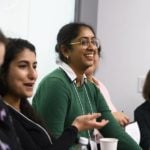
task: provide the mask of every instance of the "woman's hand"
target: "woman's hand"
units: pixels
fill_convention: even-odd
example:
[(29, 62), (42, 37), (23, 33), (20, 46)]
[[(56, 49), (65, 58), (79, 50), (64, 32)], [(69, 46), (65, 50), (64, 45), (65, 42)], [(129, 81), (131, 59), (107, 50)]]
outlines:
[(90, 129), (94, 129), (95, 128), (99, 129), (103, 127), (108, 124), (109, 121), (104, 119), (99, 122), (96, 121), (96, 118), (100, 117), (102, 115), (99, 113), (95, 113), (91, 114), (78, 116), (77, 119), (76, 117), (72, 124), (74, 126), (78, 129), (79, 132), (82, 131)]
[(122, 112), (112, 112), (112, 113), (115, 118), (119, 123), (120, 125), (124, 127), (125, 126), (129, 123), (129, 117)]

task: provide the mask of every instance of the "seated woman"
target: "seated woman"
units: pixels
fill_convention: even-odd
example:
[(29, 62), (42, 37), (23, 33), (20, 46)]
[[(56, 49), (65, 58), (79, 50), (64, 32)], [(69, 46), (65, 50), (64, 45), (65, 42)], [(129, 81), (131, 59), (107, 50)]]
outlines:
[(143, 149), (144, 150), (150, 150), (150, 69), (147, 74), (143, 88), (143, 92), (142, 93), (145, 100), (145, 102), (143, 103), (135, 109), (134, 114), (134, 118), (136, 122), (137, 120), (140, 129), (141, 137), (140, 144)]
[[(17, 138), (14, 128), (12, 120), (9, 112), (7, 108), (7, 107), (3, 101), (1, 97), (1, 94), (0, 97), (0, 150), (21, 150), (20, 144)], [(7, 40), (5, 36), (0, 29), (0, 67), (3, 62), (5, 53), (5, 47), (7, 43)]]
[(37, 77), (37, 73), (36, 69), (37, 65), (35, 47), (29, 42), (25, 40), (21, 39), (9, 39), (9, 41), (6, 48), (6, 52), (4, 62), (1, 68), (0, 83), (0, 93), (2, 96), (5, 103), (6, 103), (12, 117), (15, 128), (16, 133), (21, 143), (22, 149), (27, 150), (67, 150), (76, 140), (78, 132), (84, 130), (95, 128), (101, 128), (109, 122), (107, 120), (103, 120), (100, 122), (96, 122), (96, 118), (101, 115), (98, 113), (80, 116), (75, 119), (70, 127), (67, 128), (59, 139), (55, 140), (50, 136), (46, 130), (45, 125), (38, 117), (27, 100), (27, 98), (32, 96), (33, 92), (33, 88)]
[[(90, 113), (99, 112), (102, 114), (102, 117), (98, 119), (106, 119), (110, 122), (103, 128), (100, 131), (103, 137), (113, 137), (118, 138), (118, 150), (139, 150), (141, 149), (129, 135), (125, 133), (124, 129), (120, 125), (113, 116), (98, 88), (92, 83), (86, 79), (85, 72), (87, 68), (93, 65), (94, 61), (94, 57), (97, 49), (100, 45), (99, 41), (96, 37), (96, 35), (92, 27), (86, 24), (82, 23), (73, 23), (75, 22), (64, 25), (60, 30), (57, 35), (57, 43), (55, 47), (55, 50), (59, 56), (60, 62), (60, 66), (52, 72), (45, 76), (39, 85), (33, 100), (33, 105), (36, 110), (44, 117), (47, 122), (49, 128), (53, 134), (56, 138), (60, 137), (65, 128), (70, 127), (71, 123), (78, 115), (82, 115)], [(89, 138), (90, 142), (93, 137), (93, 130), (87, 130), (78, 134), (79, 137), (84, 137)], [(76, 144), (71, 148), (76, 150)]]

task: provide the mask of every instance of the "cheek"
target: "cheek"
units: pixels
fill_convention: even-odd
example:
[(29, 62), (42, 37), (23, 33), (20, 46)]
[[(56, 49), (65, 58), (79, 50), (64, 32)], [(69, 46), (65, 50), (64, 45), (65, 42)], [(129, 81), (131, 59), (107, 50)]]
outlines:
[(9, 76), (7, 81), (8, 83), (9, 88), (12, 89), (17, 89), (19, 84), (19, 79), (15, 76)]
[(17, 87), (22, 83), (25, 78), (22, 74), (18, 73), (15, 69), (14, 71), (10, 71), (8, 75), (8, 76), (7, 80), (8, 78), (8, 84), (10, 87), (11, 88)]
[(36, 69), (35, 76), (35, 80), (37, 80), (38, 76), (37, 70)]

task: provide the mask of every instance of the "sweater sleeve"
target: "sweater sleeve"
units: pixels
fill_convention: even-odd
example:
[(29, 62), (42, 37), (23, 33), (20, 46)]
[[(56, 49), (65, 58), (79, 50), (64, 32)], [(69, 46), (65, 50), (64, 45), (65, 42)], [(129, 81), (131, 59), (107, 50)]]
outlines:
[(67, 128), (66, 128), (62, 134), (57, 140), (55, 139), (53, 139), (53, 144), (51, 145), (51, 149), (49, 150), (61, 150), (59, 149), (64, 150), (68, 150), (70, 146), (71, 147), (77, 140), (77, 135), (78, 131), (76, 127), (75, 126), (71, 126)]
[(102, 114), (102, 118), (110, 120), (109, 121), (109, 122), (105, 127), (100, 130), (100, 131), (104, 137), (113, 137), (118, 139), (119, 140), (118, 143), (118, 150), (141, 150), (141, 149), (138, 145), (125, 131), (119, 124), (115, 119), (112, 114), (108, 108), (108, 107), (103, 97), (99, 91), (98, 96), (98, 102), (97, 100), (98, 105), (98, 109), (101, 113)]
[(45, 120), (49, 129), (53, 136), (57, 138), (61, 135), (64, 130), (64, 123), (67, 112), (68, 102), (68, 91), (63, 82), (63, 81), (57, 78), (53, 77), (49, 78), (46, 79), (48, 80), (43, 81), (38, 88), (38, 89), (33, 99), (33, 106), (36, 110)]

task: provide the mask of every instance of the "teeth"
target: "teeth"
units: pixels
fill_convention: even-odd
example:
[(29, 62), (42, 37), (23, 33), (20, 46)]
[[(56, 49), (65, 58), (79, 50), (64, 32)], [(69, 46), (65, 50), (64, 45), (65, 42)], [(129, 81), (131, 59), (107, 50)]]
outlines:
[(87, 56), (89, 56), (93, 57), (95, 55), (91, 54), (87, 54)]

